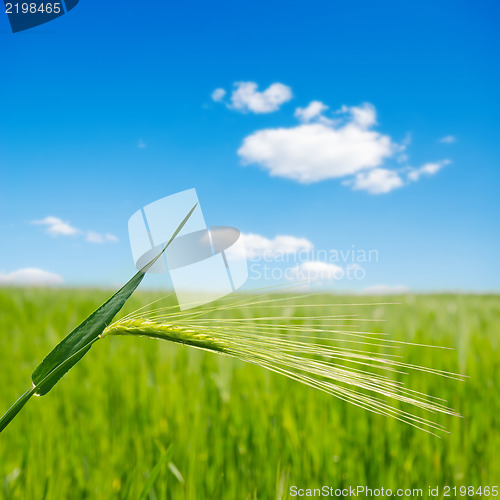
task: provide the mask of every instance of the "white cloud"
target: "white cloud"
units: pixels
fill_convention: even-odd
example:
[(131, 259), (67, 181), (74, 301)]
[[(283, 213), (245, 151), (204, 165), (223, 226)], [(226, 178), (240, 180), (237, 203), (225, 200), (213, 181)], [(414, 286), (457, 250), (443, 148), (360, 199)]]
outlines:
[(270, 175), (288, 178), (304, 183), (309, 183), (328, 179), (345, 177), (366, 169), (378, 167), (397, 151), (401, 151), (404, 147), (393, 143), (390, 137), (369, 128), (376, 122), (375, 108), (367, 103), (359, 107), (342, 107), (341, 112), (347, 115), (343, 123), (310, 123), (288, 128), (266, 129), (258, 131), (245, 138), (238, 152), (244, 164), (258, 164), (270, 171)]
[(438, 142), (448, 144), (456, 142), (457, 138), (452, 135), (448, 135), (439, 139)]
[(304, 123), (307, 123), (314, 119), (320, 118), (322, 117), (322, 113), (328, 109), (328, 106), (319, 101), (312, 101), (307, 107), (303, 108), (298, 107), (295, 111), (294, 116)]
[(107, 233), (104, 235), (104, 239), (109, 242), (115, 242), (115, 243), (119, 242), (119, 238), (114, 235), (109, 233)]
[(279, 235), (272, 239), (256, 234), (246, 234), (242, 233), (241, 238), (245, 248), (247, 258), (251, 259), (257, 256), (264, 256), (269, 258), (273, 258), (281, 255), (290, 254), (295, 254), (301, 252), (307, 252), (313, 250), (313, 244), (305, 238), (298, 238), (293, 236), (283, 235)]
[(258, 91), (258, 85), (254, 82), (236, 82), (234, 85), (235, 87), (232, 93), (230, 108), (241, 112), (270, 113), (278, 110), (282, 104), (288, 101), (292, 98), (292, 93), (290, 87), (280, 83), (275, 83), (271, 85), (264, 91)]
[(86, 235), (86, 241), (93, 243), (99, 243), (97, 244), (108, 242), (117, 242), (119, 241), (117, 237), (109, 233), (107, 233), (103, 235), (92, 231), (88, 231)]
[(417, 169), (411, 169), (408, 174), (408, 179), (413, 182), (418, 181), (421, 176), (430, 176), (434, 175), (445, 166), (451, 163), (451, 161), (447, 159), (439, 162), (428, 163)]
[(423, 176), (430, 176), (434, 175), (446, 165), (452, 162), (449, 160), (443, 160), (439, 162), (428, 163), (419, 168), (414, 168), (408, 167), (399, 171), (381, 168), (377, 168), (358, 173), (354, 178), (343, 182), (344, 185), (349, 185), (355, 190), (364, 190), (374, 195), (387, 193), (393, 190), (407, 185), (411, 182), (416, 182)]
[(321, 261), (307, 261), (289, 270), (291, 277), (300, 281), (312, 281), (323, 280), (342, 279), (344, 272), (343, 268), (334, 264)]
[[(343, 106), (329, 117), (325, 116), (328, 106), (320, 101), (311, 101), (305, 108), (297, 107), (294, 116), (301, 122), (298, 126), (264, 129), (256, 131), (245, 138), (237, 152), (243, 165), (256, 164), (267, 170), (271, 176), (287, 178), (303, 183), (309, 183), (338, 178), (346, 178), (343, 183), (355, 190), (364, 190), (372, 194), (383, 194), (417, 181), (420, 177), (433, 175), (451, 161), (447, 160), (427, 164), (419, 168), (406, 167), (409, 158), (406, 152), (411, 142), (411, 136), (408, 132), (401, 142), (395, 143), (388, 134), (383, 134), (374, 129), (377, 124), (377, 115), (375, 107), (367, 101), (358, 106)], [(232, 95), (230, 107), (241, 111), (270, 112), (279, 108), (278, 101), (284, 102), (292, 98), (291, 89), (277, 82), (261, 93), (254, 82), (238, 82)], [(440, 142), (455, 142), (454, 136), (446, 136)]]
[(401, 144), (405, 146), (409, 146), (411, 144), (412, 140), (412, 136), (410, 132), (407, 132), (405, 136), (401, 142)]
[[(31, 224), (46, 226), (46, 232), (52, 236), (57, 236), (61, 235), (66, 236), (83, 235), (83, 231), (72, 226), (70, 223), (56, 217), (49, 216), (41, 220), (32, 221)], [(92, 243), (118, 242), (119, 241), (117, 237), (110, 233), (102, 234), (90, 230), (85, 232), (85, 240)]]
[(52, 236), (63, 235), (67, 236), (70, 235), (75, 235), (81, 232), (81, 231), (72, 226), (68, 223), (56, 217), (49, 216), (41, 220), (32, 221), (32, 224), (46, 226), (46, 232)]
[(351, 185), (353, 190), (363, 190), (367, 191), (371, 194), (384, 194), (401, 187), (405, 185), (404, 181), (396, 171), (380, 168), (376, 168), (368, 171), (358, 173), (353, 180), (344, 181), (344, 185)]
[(212, 100), (216, 102), (221, 102), (225, 96), (226, 95), (226, 91), (225, 90), (221, 88), (218, 88), (214, 90), (211, 95)]
[(379, 285), (375, 285), (368, 287), (358, 293), (365, 295), (391, 295), (404, 294), (409, 292), (409, 289), (407, 287), (400, 285), (391, 286), (389, 285), (381, 284)]
[(0, 273), (0, 285), (13, 285), (32, 286), (55, 285), (62, 284), (64, 281), (62, 277), (57, 274), (36, 268), (23, 268), (7, 274)]
[(141, 139), (139, 139), (137, 145), (137, 146), (139, 149), (143, 149), (146, 148), (146, 143)]
[(352, 121), (360, 127), (365, 129), (371, 127), (377, 123), (376, 118), (376, 109), (372, 104), (368, 103), (364, 103), (360, 106), (351, 106), (353, 107), (342, 106), (338, 113), (349, 113), (352, 117)]

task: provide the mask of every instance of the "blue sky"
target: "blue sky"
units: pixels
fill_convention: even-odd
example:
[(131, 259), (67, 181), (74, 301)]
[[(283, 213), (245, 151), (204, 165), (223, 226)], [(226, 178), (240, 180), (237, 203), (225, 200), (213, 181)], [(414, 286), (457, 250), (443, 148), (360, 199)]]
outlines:
[[(0, 122), (0, 282), (15, 281), (15, 271), (33, 268), (56, 274), (68, 285), (114, 285), (127, 279), (134, 270), (127, 236), (127, 220), (138, 208), (164, 196), (195, 186), (208, 224), (232, 225), (266, 240), (249, 239), (273, 246), (278, 235), (307, 239), (316, 249), (377, 249), (380, 260), (366, 267), (366, 279), (353, 283), (338, 281), (336, 289), (402, 286), (418, 291), (437, 290), (491, 291), (499, 289), (498, 187), (499, 183), (499, 68), (498, 3), (437, 2), (251, 2), (102, 2), (83, 0), (70, 13), (32, 30), (11, 34), (6, 15), (0, 14), (0, 60), (2, 64)], [(53, 224), (32, 224), (51, 216), (79, 231), (72, 234), (47, 234)], [(307, 120), (296, 109), (305, 109), (314, 100), (329, 108)], [(374, 112), (364, 124), (356, 120), (357, 109)], [(211, 94), (220, 87), (227, 92), (221, 102), (214, 102)], [(282, 85), (273, 96), (261, 93), (277, 82)], [(258, 89), (238, 86), (237, 82), (256, 82)], [(242, 146), (249, 137), (254, 138), (242, 154)], [(453, 142), (439, 142), (450, 135)], [(348, 174), (339, 174), (345, 164)]]

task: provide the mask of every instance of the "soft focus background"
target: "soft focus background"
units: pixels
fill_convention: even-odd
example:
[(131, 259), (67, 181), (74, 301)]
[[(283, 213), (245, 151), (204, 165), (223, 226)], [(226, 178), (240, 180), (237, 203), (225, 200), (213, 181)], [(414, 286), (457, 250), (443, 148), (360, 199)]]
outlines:
[[(252, 265), (247, 290), (305, 278), (310, 271), (323, 279), (325, 296), (303, 300), (343, 302), (401, 302), (397, 305), (360, 308), (360, 316), (384, 318), (392, 339), (453, 347), (448, 351), (409, 346), (400, 349), (405, 361), (468, 375), (464, 383), (413, 373), (404, 378), (409, 387), (447, 399), (465, 418), (437, 418), (451, 432), (439, 439), (392, 420), (376, 416), (262, 369), (212, 354), (143, 339), (116, 338), (103, 340), (46, 397), (33, 399), (0, 436), (0, 497), (8, 499), (120, 498), (258, 499), (287, 498), (289, 486), (307, 487), (365, 485), (370, 487), (487, 486), (500, 482), (498, 374), (499, 370), (500, 252), (498, 196), (500, 153), (499, 2), (493, 1), (362, 2), (259, 0), (248, 2), (82, 0), (71, 12), (33, 30), (12, 34), (4, 11), (0, 16), (0, 413), (29, 387), (31, 371), (62, 338), (133, 274), (126, 220), (141, 207), (176, 192), (195, 187), (207, 224), (239, 227)], [(146, 279), (126, 310), (146, 304), (170, 286), (167, 275)], [(328, 308), (314, 307), (307, 314), (327, 314)], [(259, 315), (262, 311), (243, 309), (234, 314)], [(365, 262), (363, 251), (377, 256)]]
[[(33, 399), (0, 437), (0, 474), (3, 479), (2, 497), (7, 499), (46, 498), (138, 498), (243, 499), (288, 498), (289, 487), (354, 486), (410, 488), (497, 484), (500, 473), (499, 447), (500, 401), (496, 388), (500, 364), (498, 331), (500, 298), (492, 295), (455, 295), (423, 296), (408, 295), (396, 297), (400, 305), (360, 306), (355, 311), (363, 317), (388, 319), (377, 331), (391, 331), (393, 339), (454, 347), (453, 352), (406, 345), (400, 350), (406, 361), (469, 375), (465, 383), (414, 372), (402, 378), (411, 388), (445, 398), (464, 418), (429, 415), (451, 431), (440, 439), (391, 419), (375, 415), (261, 368), (210, 353), (143, 338), (108, 338), (101, 342), (45, 397)], [(106, 293), (85, 291), (3, 290), (0, 295), (0, 364), (2, 368), (0, 407), (5, 408), (28, 387), (31, 369), (62, 336), (107, 297)], [(296, 323), (297, 317), (331, 313), (330, 307), (293, 310), (293, 300), (273, 309), (246, 308), (231, 313), (243, 317), (288, 314)], [(361, 298), (319, 296), (313, 303), (359, 303)], [(135, 309), (157, 297), (151, 293), (133, 296), (127, 310)], [(153, 483), (147, 483), (159, 463), (159, 472)], [(364, 302), (376, 302), (374, 298), (362, 297)], [(335, 314), (344, 310), (336, 305)]]

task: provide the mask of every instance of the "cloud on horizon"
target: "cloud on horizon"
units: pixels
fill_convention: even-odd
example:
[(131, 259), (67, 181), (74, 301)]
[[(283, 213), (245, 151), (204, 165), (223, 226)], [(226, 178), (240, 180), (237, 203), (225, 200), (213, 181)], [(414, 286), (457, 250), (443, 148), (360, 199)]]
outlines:
[(311, 251), (314, 247), (312, 243), (306, 238), (299, 238), (287, 235), (279, 235), (271, 239), (265, 237), (254, 233), (241, 233), (241, 239), (245, 248), (246, 255), (249, 260), (258, 256), (271, 258), (275, 258), (282, 255), (294, 254)]
[(344, 275), (344, 269), (336, 264), (320, 261), (308, 261), (297, 265), (297, 266), (289, 270), (292, 278), (298, 281), (320, 281), (342, 279)]
[(53, 237), (62, 236), (70, 236), (85, 235), (85, 241), (92, 243), (102, 243), (111, 242), (115, 243), (119, 241), (117, 237), (110, 233), (102, 234), (92, 231), (83, 231), (73, 226), (68, 222), (53, 216), (48, 216), (43, 219), (31, 221), (31, 224), (36, 225), (44, 226), (46, 233)]
[(64, 282), (63, 278), (57, 274), (37, 268), (24, 268), (6, 274), (0, 273), (0, 285), (5, 286), (9, 285), (14, 286), (18, 285), (23, 286), (50, 286), (63, 284)]
[(103, 235), (92, 231), (88, 231), (86, 235), (86, 241), (93, 243), (100, 243), (111, 242), (115, 243), (119, 241), (117, 237), (109, 233), (107, 233)]
[(54, 236), (62, 235), (66, 236), (70, 236), (75, 235), (81, 233), (80, 230), (72, 226), (68, 223), (56, 217), (52, 216), (48, 216), (43, 219), (32, 221), (31, 224), (45, 226), (47, 234)]

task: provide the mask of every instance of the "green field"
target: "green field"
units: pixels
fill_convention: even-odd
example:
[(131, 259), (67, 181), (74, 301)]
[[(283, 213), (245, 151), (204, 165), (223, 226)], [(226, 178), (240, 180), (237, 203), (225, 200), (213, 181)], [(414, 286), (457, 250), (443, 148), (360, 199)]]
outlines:
[[(404, 377), (408, 386), (446, 399), (464, 418), (441, 415), (434, 417), (451, 432), (438, 438), (388, 418), (369, 413), (279, 375), (230, 358), (170, 343), (140, 338), (107, 338), (95, 345), (88, 354), (46, 397), (34, 398), (0, 436), (0, 498), (12, 499), (135, 499), (143, 497), (153, 499), (262, 499), (289, 498), (289, 486), (304, 488), (366, 486), (373, 488), (427, 488), (431, 486), (500, 486), (500, 399), (498, 381), (500, 370), (500, 295), (410, 295), (392, 298), (402, 304), (361, 307), (357, 312), (365, 318), (386, 318), (385, 324), (374, 324), (398, 340), (454, 347), (453, 351), (407, 346), (400, 349), (405, 361), (469, 375), (468, 381), (460, 382), (414, 372)], [(29, 386), (31, 371), (58, 341), (108, 297), (109, 291), (5, 289), (0, 290), (0, 414)], [(313, 299), (338, 303), (375, 302), (381, 298), (332, 296)], [(151, 293), (137, 293), (125, 308), (130, 311), (152, 300)], [(232, 314), (261, 315), (270, 313), (256, 308)], [(294, 313), (289, 303), (276, 309), (275, 314)], [(310, 310), (307, 315), (328, 314), (327, 306)]]

